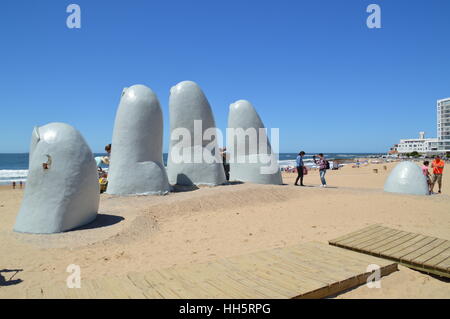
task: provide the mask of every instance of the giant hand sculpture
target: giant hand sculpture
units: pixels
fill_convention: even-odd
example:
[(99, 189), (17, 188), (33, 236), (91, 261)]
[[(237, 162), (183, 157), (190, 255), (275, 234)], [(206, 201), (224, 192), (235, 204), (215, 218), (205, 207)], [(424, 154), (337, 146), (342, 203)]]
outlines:
[(217, 145), (217, 132), (211, 108), (209, 103), (206, 97), (200, 88), (196, 83), (189, 81), (184, 81), (171, 88), (169, 101), (171, 138), (168, 161), (168, 173), (170, 184), (187, 185), (209, 185), (211, 186), (223, 184), (226, 180), (223, 166)]
[(96, 218), (99, 205), (99, 187), (96, 166), (92, 152), (79, 132), (71, 126), (63, 123), (51, 123), (44, 126), (35, 128), (32, 135), (29, 157), (29, 171), (24, 195), (14, 228), (18, 232), (45, 234), (63, 232), (89, 223)]
[(116, 116), (112, 142), (111, 158), (108, 179), (107, 193), (117, 195), (138, 195), (165, 194), (170, 191), (167, 175), (162, 159), (163, 118), (162, 113), (158, 99), (151, 89), (143, 85), (135, 85), (123, 90), (122, 96)]
[(272, 152), (271, 146), (265, 132), (265, 127), (257, 112), (251, 103), (245, 100), (240, 100), (230, 105), (228, 124), (228, 129), (234, 130), (234, 134), (230, 135), (228, 142), (229, 144), (228, 149), (231, 155), (230, 164), (230, 179), (261, 184), (282, 184), (282, 180), (281, 173), (279, 168), (277, 155)]

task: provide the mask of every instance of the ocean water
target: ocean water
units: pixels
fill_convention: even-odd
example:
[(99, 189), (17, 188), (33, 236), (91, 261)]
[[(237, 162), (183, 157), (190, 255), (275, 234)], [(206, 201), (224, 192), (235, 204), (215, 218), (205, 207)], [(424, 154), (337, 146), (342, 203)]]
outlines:
[[(28, 172), (28, 165), (29, 157), (28, 153), (16, 154), (5, 154), (0, 153), (0, 184), (9, 184), (14, 181), (18, 182), (21, 181), (25, 182)], [(331, 161), (334, 159), (349, 159), (361, 157), (375, 157), (383, 155), (378, 153), (324, 153), (325, 157)], [(297, 153), (279, 153), (279, 163), (280, 167), (295, 166)], [(305, 159), (305, 165), (313, 167), (314, 165), (312, 158), (312, 154), (306, 154)], [(168, 154), (164, 152), (163, 157), (164, 163), (166, 166)], [(103, 156), (107, 154), (95, 153), (94, 156)]]

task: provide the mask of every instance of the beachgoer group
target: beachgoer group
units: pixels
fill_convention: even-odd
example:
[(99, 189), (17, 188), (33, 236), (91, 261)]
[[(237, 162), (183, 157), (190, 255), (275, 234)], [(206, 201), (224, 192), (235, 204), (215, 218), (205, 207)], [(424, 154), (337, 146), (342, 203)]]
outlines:
[[(319, 169), (319, 173), (321, 182), (321, 187), (327, 187), (325, 176), (327, 170), (330, 169), (330, 165), (328, 161), (327, 161), (322, 153), (313, 156), (313, 160)], [(304, 175), (306, 175), (308, 171), (304, 163), (305, 151), (300, 151), (296, 159), (296, 163), (297, 177), (294, 185), (299, 186), (304, 186), (303, 181)], [(297, 183), (300, 181), (300, 184)]]
[(423, 162), (422, 171), (426, 178), (429, 189), (429, 194), (433, 194), (434, 193), (434, 189), (436, 182), (438, 185), (438, 192), (440, 195), (442, 188), (442, 179), (445, 163), (441, 158), (440, 156), (435, 156), (435, 158), (431, 164), (433, 174), (431, 175), (429, 171), (429, 165), (430, 165), (429, 161), (425, 161)]

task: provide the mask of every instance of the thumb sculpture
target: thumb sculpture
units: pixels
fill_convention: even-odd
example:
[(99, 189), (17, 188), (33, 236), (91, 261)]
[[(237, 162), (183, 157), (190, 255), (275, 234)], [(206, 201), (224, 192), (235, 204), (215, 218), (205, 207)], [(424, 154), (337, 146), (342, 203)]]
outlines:
[(412, 162), (401, 162), (393, 169), (386, 181), (384, 187), (384, 191), (393, 193), (397, 193), (417, 195), (428, 195), (429, 193), (428, 184), (426, 178), (423, 173), (419, 166)]
[(112, 141), (110, 168), (109, 168), (107, 193), (115, 195), (160, 195), (167, 194), (170, 190), (166, 171), (162, 160), (163, 127), (162, 111), (156, 95), (151, 89), (143, 85), (135, 85), (123, 90), (119, 107), (116, 116)]
[(232, 136), (228, 136), (229, 147), (231, 156), (230, 165), (230, 179), (261, 184), (273, 184), (278, 185), (282, 184), (282, 178), (278, 163), (277, 155), (272, 153), (271, 146), (266, 134), (264, 125), (258, 114), (252, 104), (245, 100), (240, 100), (230, 105), (228, 124), (229, 131), (233, 132)]
[(170, 183), (187, 186), (198, 185), (205, 185), (214, 186), (226, 183), (225, 174), (217, 142), (217, 130), (210, 105), (204, 93), (196, 83), (189, 81), (184, 81), (171, 88), (169, 101), (170, 117), (170, 125), (171, 137), (167, 169)]
[(24, 195), (14, 228), (16, 232), (43, 234), (58, 233), (73, 229), (82, 226), (91, 222), (96, 218), (99, 205), (99, 188), (96, 165), (92, 152), (80, 133), (70, 125), (62, 123), (51, 123), (44, 126), (35, 128), (32, 134), (29, 156), (29, 171)]

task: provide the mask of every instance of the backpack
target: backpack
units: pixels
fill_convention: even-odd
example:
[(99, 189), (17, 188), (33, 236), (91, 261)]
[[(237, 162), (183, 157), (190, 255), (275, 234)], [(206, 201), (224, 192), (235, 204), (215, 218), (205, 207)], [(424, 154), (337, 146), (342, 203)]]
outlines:
[(328, 160), (325, 160), (326, 168), (326, 169), (330, 169), (330, 164)]

